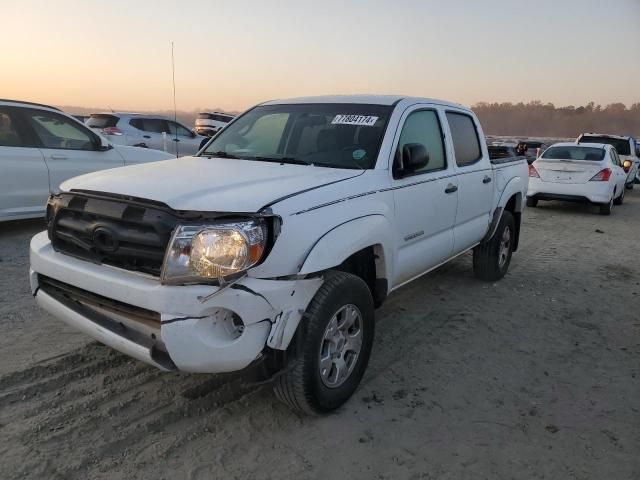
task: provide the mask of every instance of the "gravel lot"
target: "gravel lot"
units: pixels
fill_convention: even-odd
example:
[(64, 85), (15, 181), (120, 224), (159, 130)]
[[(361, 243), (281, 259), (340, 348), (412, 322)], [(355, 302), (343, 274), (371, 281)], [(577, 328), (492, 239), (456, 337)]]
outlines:
[(377, 337), (369, 369), (353, 400), (335, 414), (319, 418), (297, 417), (277, 401), (268, 387), (255, 385), (253, 372), (226, 376), (162, 373), (103, 347), (38, 310), (30, 294), (27, 279), (29, 238), (43, 227), (40, 221), (0, 225), (0, 478), (157, 479), (273, 478), (432, 479), (640, 479), (640, 257), (640, 189), (635, 188), (609, 218), (597, 215), (597, 208), (553, 203), (527, 210), (520, 249), (505, 280), (489, 285), (473, 279), (469, 254), (393, 294), (377, 315)]

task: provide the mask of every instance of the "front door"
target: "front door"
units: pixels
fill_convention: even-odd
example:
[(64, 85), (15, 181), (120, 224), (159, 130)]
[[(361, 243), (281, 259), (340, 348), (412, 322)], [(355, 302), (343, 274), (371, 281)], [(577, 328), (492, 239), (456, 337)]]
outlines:
[(57, 192), (61, 183), (70, 178), (90, 172), (123, 166), (125, 161), (115, 149), (102, 151), (98, 149), (98, 143), (95, 134), (87, 128), (63, 115), (48, 111), (35, 109), (22, 109), (21, 113), (38, 141), (43, 156), (49, 171), (49, 189), (53, 192)]
[[(395, 202), (397, 259), (394, 275), (394, 287), (406, 282), (447, 260), (451, 255), (453, 247), (453, 228), (457, 205), (457, 180), (447, 156), (439, 114), (437, 110), (426, 107), (414, 107), (405, 113), (395, 152), (393, 169), (392, 190)], [(405, 145), (418, 143), (426, 148), (429, 158), (425, 166), (413, 172), (404, 171), (402, 152)]]
[(170, 152), (177, 156), (193, 155), (199, 150), (201, 138), (196, 138), (194, 134), (184, 126), (172, 121), (168, 121), (169, 137), (168, 142), (171, 146)]
[(6, 108), (0, 108), (0, 173), (0, 219), (7, 219), (37, 214), (44, 213), (49, 192), (48, 175), (47, 167), (42, 154), (39, 149), (33, 146), (29, 137), (20, 124), (16, 109)]

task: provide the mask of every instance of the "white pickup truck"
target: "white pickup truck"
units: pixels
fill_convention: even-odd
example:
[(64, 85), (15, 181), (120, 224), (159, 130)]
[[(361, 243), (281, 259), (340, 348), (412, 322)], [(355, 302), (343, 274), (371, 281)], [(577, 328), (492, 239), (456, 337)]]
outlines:
[(368, 364), (374, 333), (374, 310), (390, 292), (473, 248), (473, 270), (479, 278), (493, 282), (504, 276), (517, 245), (529, 174), (524, 158), (501, 159), (491, 163), (478, 118), (466, 107), (438, 100), (392, 96), (331, 96), (272, 101), (254, 107), (230, 122), (197, 156), (94, 173), (68, 180), (48, 202), (47, 229), (31, 241), (31, 287), (38, 304), (56, 317), (120, 351), (159, 368), (211, 373), (237, 371), (259, 360), (278, 368), (272, 379), (277, 396), (295, 410), (319, 413), (337, 408), (355, 392)]

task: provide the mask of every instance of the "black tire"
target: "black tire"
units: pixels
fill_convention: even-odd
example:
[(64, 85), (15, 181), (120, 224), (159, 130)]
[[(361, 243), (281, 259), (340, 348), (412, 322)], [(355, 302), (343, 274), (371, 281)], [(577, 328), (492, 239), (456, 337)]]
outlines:
[(526, 206), (532, 208), (538, 207), (537, 206), (538, 204), (538, 200), (533, 198), (527, 197), (526, 200)]
[(622, 191), (620, 195), (615, 199), (614, 200), (614, 204), (617, 205), (621, 205), (623, 204), (626, 190), (624, 189), (622, 189)]
[(634, 187), (634, 181), (631, 182), (625, 185), (625, 188), (628, 190), (632, 190)]
[(602, 215), (610, 215), (612, 210), (612, 208), (614, 201), (613, 196), (609, 203), (603, 204), (600, 205), (599, 210), (599, 214)]
[[(283, 373), (275, 379), (274, 390), (277, 397), (295, 411), (310, 414), (320, 414), (332, 411), (344, 404), (356, 390), (367, 367), (373, 343), (375, 323), (374, 318), (374, 302), (367, 284), (361, 279), (351, 274), (335, 271), (327, 271), (324, 282), (309, 305), (287, 352)], [(347, 305), (354, 305), (361, 313), (362, 345), (352, 370), (339, 386), (327, 387), (320, 376), (320, 352), (328, 324), (340, 309)]]
[[(515, 221), (513, 215), (508, 211), (504, 211), (495, 232), (491, 238), (486, 242), (477, 246), (473, 250), (473, 270), (476, 277), (482, 280), (489, 281), (496, 281), (502, 278), (506, 273), (508, 269), (513, 251), (515, 238)], [(506, 254), (503, 259), (501, 251), (503, 237), (506, 229), (509, 229), (509, 237)]]

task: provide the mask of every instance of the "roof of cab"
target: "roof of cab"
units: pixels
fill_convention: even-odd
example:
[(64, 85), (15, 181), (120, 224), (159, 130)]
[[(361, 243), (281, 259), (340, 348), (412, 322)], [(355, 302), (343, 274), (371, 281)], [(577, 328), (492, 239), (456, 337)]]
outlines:
[(37, 107), (49, 109), (57, 111), (62, 111), (58, 108), (53, 106), (33, 102), (16, 100), (6, 99), (0, 99), (0, 104), (5, 105), (11, 106), (26, 107), (32, 107), (36, 106)]
[(310, 104), (317, 103), (338, 104), (342, 103), (355, 104), (384, 105), (391, 106), (403, 100), (413, 101), (415, 103), (429, 103), (460, 108), (469, 109), (460, 104), (431, 98), (411, 97), (396, 95), (326, 95), (324, 96), (312, 96), (273, 100), (262, 103), (261, 105), (296, 104)]

